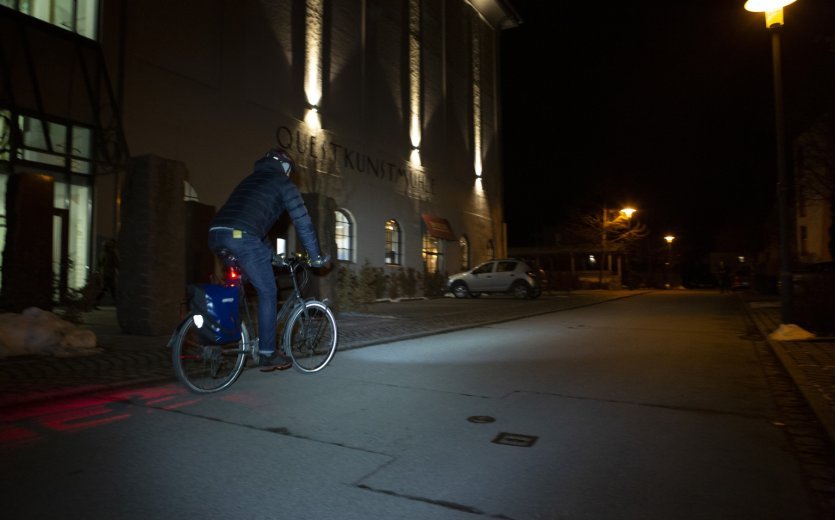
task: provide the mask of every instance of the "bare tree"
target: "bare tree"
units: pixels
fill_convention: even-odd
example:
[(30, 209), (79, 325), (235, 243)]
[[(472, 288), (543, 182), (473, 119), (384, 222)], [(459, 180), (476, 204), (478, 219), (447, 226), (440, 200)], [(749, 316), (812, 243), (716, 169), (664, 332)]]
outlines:
[[(796, 139), (794, 146), (796, 188), (797, 204), (802, 207), (809, 203), (822, 203), (830, 211), (830, 223), (835, 223), (835, 123), (831, 114), (826, 114)], [(830, 225), (828, 232), (829, 236), (828, 245), (830, 256), (835, 259), (835, 226)]]
[(638, 240), (647, 236), (648, 232), (646, 226), (633, 220), (622, 211), (604, 209), (598, 213), (580, 215), (571, 227), (571, 232), (581, 241), (589, 245), (591, 249), (597, 249), (604, 253), (622, 252), (626, 251)]

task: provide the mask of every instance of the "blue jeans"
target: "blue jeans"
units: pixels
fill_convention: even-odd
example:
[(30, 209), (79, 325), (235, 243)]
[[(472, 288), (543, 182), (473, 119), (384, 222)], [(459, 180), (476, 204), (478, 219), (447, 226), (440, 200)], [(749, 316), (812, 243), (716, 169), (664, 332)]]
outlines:
[(214, 253), (223, 248), (229, 251), (238, 259), (238, 264), (250, 283), (255, 287), (258, 298), (258, 331), (260, 355), (272, 355), (276, 350), (276, 331), (277, 299), (278, 291), (272, 265), (273, 252), (260, 237), (240, 231), (240, 238), (235, 238), (231, 229), (222, 228), (209, 230), (209, 247)]

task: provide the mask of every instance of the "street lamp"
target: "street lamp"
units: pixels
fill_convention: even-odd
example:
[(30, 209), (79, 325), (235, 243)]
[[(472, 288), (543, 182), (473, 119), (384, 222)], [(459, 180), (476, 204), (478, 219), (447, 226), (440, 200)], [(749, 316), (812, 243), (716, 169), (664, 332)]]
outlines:
[[(604, 204), (602, 215), (602, 219), (600, 223), (601, 233), (601, 243), (602, 249), (601, 256), (601, 260), (599, 268), (599, 284), (602, 288), (603, 280), (603, 273), (604, 265), (608, 264), (607, 267), (610, 272), (612, 262), (611, 255), (608, 254), (607, 234), (609, 226), (617, 223), (623, 219), (630, 221), (633, 214), (638, 210), (628, 207), (618, 210), (616, 215), (610, 222), (609, 215), (614, 214), (614, 210), (609, 211)], [(620, 269), (620, 257), (618, 257), (618, 274), (622, 281), (622, 273)]]
[(780, 265), (779, 282), (780, 280), (781, 322), (786, 324), (791, 322), (792, 308), (792, 278), (790, 270), (790, 237), (788, 207), (789, 203), (788, 199), (789, 187), (787, 183), (786, 160), (782, 94), (782, 78), (780, 55), (780, 29), (783, 24), (783, 8), (797, 0), (748, 0), (744, 5), (745, 9), (752, 12), (765, 12), (765, 23), (771, 34), (775, 115), (777, 170), (778, 175), (777, 188), (779, 231)]
[(667, 285), (668, 289), (671, 285), (672, 277), (671, 278), (672, 262), (672, 244), (676, 237), (668, 234), (664, 238), (668, 245), (668, 252), (666, 265), (667, 269)]

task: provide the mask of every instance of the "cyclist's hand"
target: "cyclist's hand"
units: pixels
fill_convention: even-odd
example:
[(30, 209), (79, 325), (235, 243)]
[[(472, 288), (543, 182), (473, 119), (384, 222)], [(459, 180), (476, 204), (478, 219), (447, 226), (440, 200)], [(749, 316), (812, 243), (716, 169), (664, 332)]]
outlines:
[(318, 268), (323, 267), (329, 263), (330, 259), (329, 255), (320, 255), (314, 259), (311, 259), (310, 263), (311, 267)]

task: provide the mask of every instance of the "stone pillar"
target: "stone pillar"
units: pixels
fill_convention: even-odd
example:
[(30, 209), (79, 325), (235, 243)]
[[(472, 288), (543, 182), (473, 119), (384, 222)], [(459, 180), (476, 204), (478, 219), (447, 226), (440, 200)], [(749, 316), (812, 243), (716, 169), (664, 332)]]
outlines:
[(117, 296), (117, 314), (120, 327), (126, 334), (147, 335), (164, 335), (172, 332), (180, 320), (180, 307), (185, 297), (185, 235), (186, 207), (183, 199), (186, 170), (184, 164), (150, 155), (131, 159), (122, 192), (121, 227), (118, 240), (120, 263)]
[(316, 299), (332, 299), (336, 280), (335, 268), (337, 263), (336, 257), (335, 226), (335, 214), (336, 204), (333, 198), (316, 193), (303, 193), (302, 197), (317, 231), (317, 235), (322, 253), (331, 256), (331, 269), (319, 269), (311, 279)]

